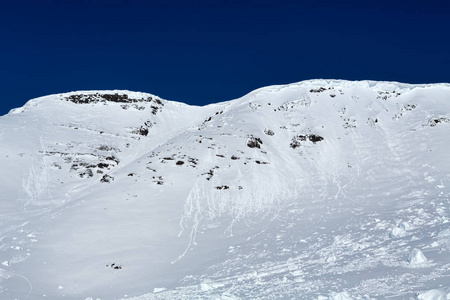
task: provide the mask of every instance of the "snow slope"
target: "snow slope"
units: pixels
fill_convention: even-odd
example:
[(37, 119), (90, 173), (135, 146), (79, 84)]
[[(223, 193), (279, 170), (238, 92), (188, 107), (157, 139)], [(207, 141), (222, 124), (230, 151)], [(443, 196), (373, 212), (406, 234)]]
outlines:
[(199, 107), (164, 100), (149, 94), (126, 91), (81, 91), (38, 98), (0, 118), (0, 299), (121, 299), (443, 299), (450, 296), (450, 162), (448, 151), (450, 144), (450, 84), (411, 85), (392, 82), (321, 80), (312, 80), (293, 84), (261, 88), (235, 100)]

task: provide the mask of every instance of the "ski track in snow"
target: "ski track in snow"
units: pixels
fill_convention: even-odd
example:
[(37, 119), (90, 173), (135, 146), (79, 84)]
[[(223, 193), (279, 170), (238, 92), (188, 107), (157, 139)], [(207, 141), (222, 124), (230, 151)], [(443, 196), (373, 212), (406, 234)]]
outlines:
[(236, 299), (442, 299), (450, 297), (450, 163), (448, 156), (450, 116), (450, 85), (411, 85), (383, 82), (357, 82), (316, 80), (259, 89), (237, 100), (200, 107), (162, 100), (149, 94), (124, 91), (97, 91), (75, 92), (38, 98), (0, 118), (0, 147), (5, 150), (0, 158), (2, 169), (0, 207), (0, 298), (39, 299)]

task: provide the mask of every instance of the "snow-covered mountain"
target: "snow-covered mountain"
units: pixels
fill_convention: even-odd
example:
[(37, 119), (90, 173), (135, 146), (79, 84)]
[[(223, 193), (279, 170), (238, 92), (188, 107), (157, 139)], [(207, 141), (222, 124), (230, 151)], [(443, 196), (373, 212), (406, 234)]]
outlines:
[(150, 94), (125, 91), (81, 91), (36, 98), (0, 119), (0, 299), (11, 299), (171, 299), (439, 299), (450, 295), (450, 84), (413, 85), (391, 82), (323, 80), (312, 80), (293, 84), (261, 88), (235, 100), (199, 107), (164, 100)]

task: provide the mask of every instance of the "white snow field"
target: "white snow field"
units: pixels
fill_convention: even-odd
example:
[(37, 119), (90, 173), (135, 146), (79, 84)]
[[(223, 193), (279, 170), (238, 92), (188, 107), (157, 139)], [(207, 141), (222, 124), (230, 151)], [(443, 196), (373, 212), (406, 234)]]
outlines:
[(199, 107), (166, 100), (149, 94), (126, 91), (80, 91), (38, 98), (0, 118), (0, 299), (399, 299), (450, 299), (450, 84), (411, 85), (393, 82), (322, 80), (311, 80), (287, 85), (261, 88), (235, 100)]

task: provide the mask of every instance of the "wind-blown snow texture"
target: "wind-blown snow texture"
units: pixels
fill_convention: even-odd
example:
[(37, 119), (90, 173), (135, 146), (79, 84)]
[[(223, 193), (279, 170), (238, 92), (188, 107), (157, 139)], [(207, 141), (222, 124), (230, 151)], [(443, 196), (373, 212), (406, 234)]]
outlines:
[(264, 87), (236, 100), (200, 107), (164, 100), (149, 94), (125, 91), (87, 91), (53, 95), (31, 100), (24, 106), (0, 118), (0, 299), (54, 299), (64, 297), (70, 299), (309, 299), (444, 299), (450, 297), (450, 158), (450, 84), (412, 85), (391, 82), (312, 80), (289, 85)]

